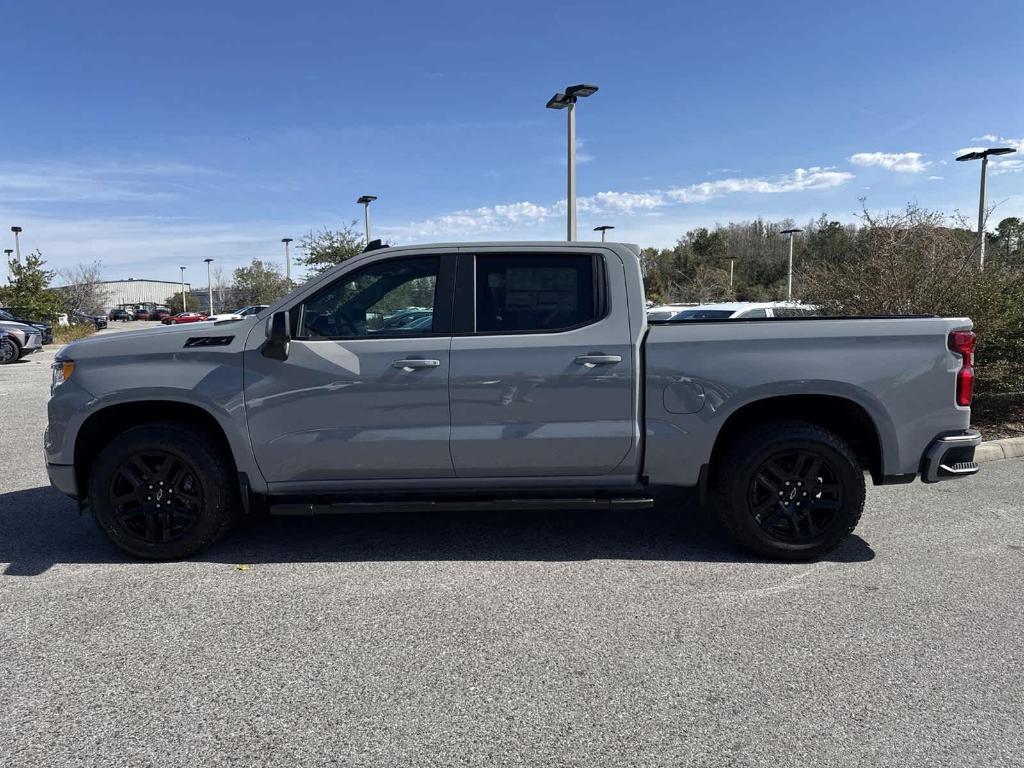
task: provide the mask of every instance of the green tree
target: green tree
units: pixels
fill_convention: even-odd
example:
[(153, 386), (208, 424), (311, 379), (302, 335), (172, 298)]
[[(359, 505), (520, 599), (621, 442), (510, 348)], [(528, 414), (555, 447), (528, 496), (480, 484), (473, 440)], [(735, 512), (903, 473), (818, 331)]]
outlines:
[(254, 259), (249, 266), (234, 269), (234, 284), (241, 304), (272, 304), (289, 292), (292, 286), (282, 273), (277, 265), (272, 263)]
[(311, 233), (300, 240), (300, 247), (306, 255), (297, 259), (297, 263), (307, 268), (310, 276), (320, 274), (363, 252), (366, 244), (364, 237), (356, 230), (356, 222), (354, 221), (338, 230), (323, 229), (315, 233)]
[(26, 256), (24, 263), (10, 262), (11, 280), (10, 284), (0, 289), (0, 300), (6, 306), (19, 308), (24, 314), (32, 318), (51, 319), (61, 310), (60, 296), (49, 287), (55, 273), (45, 268), (45, 262), (40, 252), (36, 250)]
[[(165, 299), (165, 303), (172, 313), (176, 314), (184, 311), (182, 297), (182, 293), (179, 291)], [(195, 306), (190, 308), (194, 310)]]

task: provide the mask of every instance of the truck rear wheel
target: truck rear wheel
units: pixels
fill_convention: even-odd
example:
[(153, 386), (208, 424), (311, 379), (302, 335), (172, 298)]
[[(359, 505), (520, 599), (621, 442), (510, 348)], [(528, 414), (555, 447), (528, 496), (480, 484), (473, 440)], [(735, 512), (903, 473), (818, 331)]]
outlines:
[(220, 447), (204, 432), (185, 425), (160, 423), (134, 427), (119, 435), (101, 451), (91, 470), (89, 500), (98, 526), (116, 546), (137, 557), (156, 560), (178, 559), (195, 553), (219, 539), (231, 525), (237, 508), (237, 491), (230, 463)]
[(834, 549), (853, 531), (861, 516), (865, 495), (864, 474), (849, 446), (835, 434), (806, 422), (779, 422), (761, 426), (748, 433), (731, 446), (717, 474), (717, 494), (722, 522), (739, 544), (757, 554), (775, 559), (794, 560), (814, 559)]

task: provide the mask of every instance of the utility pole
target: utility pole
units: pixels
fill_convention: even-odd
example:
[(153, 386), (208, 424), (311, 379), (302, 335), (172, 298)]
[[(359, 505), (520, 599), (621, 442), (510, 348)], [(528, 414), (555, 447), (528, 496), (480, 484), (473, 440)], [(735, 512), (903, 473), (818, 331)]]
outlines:
[(546, 107), (552, 109), (567, 109), (567, 151), (568, 155), (567, 160), (568, 167), (567, 180), (567, 239), (570, 243), (576, 239), (576, 133), (575, 106), (579, 98), (591, 96), (599, 90), (595, 85), (580, 84), (566, 88), (565, 92), (556, 93), (547, 103)]
[(184, 275), (186, 268), (185, 266), (180, 266), (181, 274), (181, 285), (182, 307), (182, 312), (187, 312), (187, 301), (185, 292), (185, 288)]
[(14, 253), (13, 249), (5, 249), (4, 251), (6, 264), (8, 273), (8, 283), (13, 282), (12, 277), (12, 260), (10, 255)]
[(15, 254), (16, 260), (19, 265), (21, 264), (20, 253), (20, 233), (24, 230), (19, 226), (12, 226), (10, 230), (14, 233), (15, 243)]
[(291, 281), (290, 266), (290, 260), (289, 243), (293, 241), (293, 238), (284, 237), (281, 241), (284, 245), (286, 272), (286, 278), (290, 285)]
[(208, 272), (208, 305), (209, 315), (214, 315), (211, 269), (210, 265), (214, 260), (211, 258), (207, 258), (203, 260), (207, 264)]
[(796, 233), (802, 232), (802, 230), (797, 228), (782, 230), (781, 234), (789, 234), (788, 280), (787, 301), (793, 301), (793, 281), (794, 263), (793, 259), (794, 237)]
[(370, 204), (371, 203), (378, 199), (377, 196), (369, 195), (363, 195), (358, 198), (356, 202), (364, 205), (364, 215), (365, 241), (366, 245), (369, 245), (371, 237), (371, 232), (369, 208)]
[(983, 271), (985, 259), (985, 230), (986, 208), (985, 209), (987, 169), (989, 157), (1014, 153), (1017, 149), (1010, 147), (997, 147), (971, 151), (957, 157), (956, 161), (968, 161), (982, 159), (981, 170), (979, 204), (978, 239), (979, 269)]

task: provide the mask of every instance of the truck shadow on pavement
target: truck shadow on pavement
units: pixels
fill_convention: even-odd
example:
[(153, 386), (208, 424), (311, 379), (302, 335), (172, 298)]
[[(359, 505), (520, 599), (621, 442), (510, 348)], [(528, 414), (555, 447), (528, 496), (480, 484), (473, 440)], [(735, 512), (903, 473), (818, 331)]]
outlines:
[[(734, 548), (709, 512), (698, 507), (691, 493), (659, 495), (657, 509), (634, 512), (555, 511), (396, 513), (327, 516), (311, 518), (273, 517), (244, 524), (221, 542), (191, 558), (200, 562), (235, 563), (509, 560), (514, 561), (571, 561), (601, 559), (719, 562), (723, 563), (766, 562)], [(73, 502), (48, 486), (0, 494), (0, 563), (8, 563), (2, 574), (10, 576), (40, 575), (56, 564), (111, 564), (138, 562), (113, 547), (96, 527), (89, 514), (79, 515)], [(845, 563), (871, 561), (876, 554), (864, 540), (854, 535), (824, 560)]]

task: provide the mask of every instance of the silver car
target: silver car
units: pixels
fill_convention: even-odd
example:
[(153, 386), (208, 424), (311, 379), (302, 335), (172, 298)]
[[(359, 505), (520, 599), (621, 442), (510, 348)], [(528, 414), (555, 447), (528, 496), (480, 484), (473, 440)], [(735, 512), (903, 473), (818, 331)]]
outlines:
[(6, 337), (0, 340), (0, 364), (14, 363), (25, 355), (42, 350), (42, 335), (39, 329), (20, 323), (8, 321), (0, 321), (0, 329), (6, 333)]

